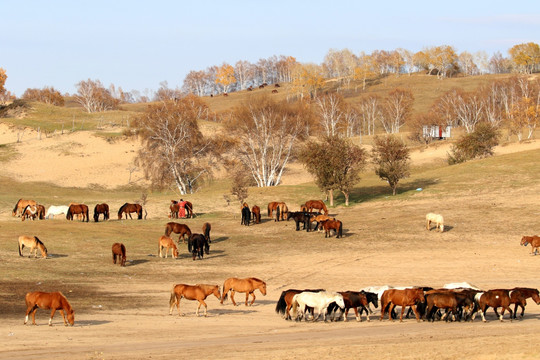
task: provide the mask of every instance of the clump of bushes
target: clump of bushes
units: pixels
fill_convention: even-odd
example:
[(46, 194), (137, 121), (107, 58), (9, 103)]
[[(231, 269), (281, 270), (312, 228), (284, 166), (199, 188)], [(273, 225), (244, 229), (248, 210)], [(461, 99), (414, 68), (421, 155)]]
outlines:
[(448, 156), (448, 163), (451, 165), (464, 162), (472, 159), (488, 157), (493, 155), (493, 148), (499, 144), (499, 133), (497, 129), (488, 123), (482, 123), (477, 125), (474, 131), (461, 137), (452, 147)]

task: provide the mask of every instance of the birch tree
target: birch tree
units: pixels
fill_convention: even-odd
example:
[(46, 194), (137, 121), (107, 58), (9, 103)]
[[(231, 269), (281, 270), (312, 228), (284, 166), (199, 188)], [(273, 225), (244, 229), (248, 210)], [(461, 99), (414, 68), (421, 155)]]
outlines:
[(383, 115), (381, 118), (381, 122), (387, 133), (399, 133), (399, 129), (405, 124), (406, 120), (410, 117), (412, 110), (412, 106), (414, 102), (414, 97), (411, 91), (397, 88), (388, 94), (388, 96), (383, 104)]
[(320, 122), (326, 136), (331, 137), (338, 135), (339, 128), (343, 125), (345, 113), (345, 104), (342, 96), (334, 93), (328, 95), (324, 95), (316, 98), (315, 103), (318, 111), (317, 112), (319, 116)]

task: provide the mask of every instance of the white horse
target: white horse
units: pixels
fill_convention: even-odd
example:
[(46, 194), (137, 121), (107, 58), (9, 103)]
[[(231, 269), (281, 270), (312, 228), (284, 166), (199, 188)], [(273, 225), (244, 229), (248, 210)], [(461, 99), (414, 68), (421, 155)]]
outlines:
[(458, 283), (449, 283), (444, 285), (443, 288), (448, 289), (461, 289), (459, 288), (471, 289), (479, 291), (481, 291), (481, 289), (469, 283), (465, 282), (460, 282)]
[(47, 219), (52, 215), (54, 219), (54, 216), (63, 214), (66, 215), (69, 209), (69, 207), (67, 206), (57, 206), (51, 205), (48, 209), (45, 216)]
[(431, 224), (433, 221), (436, 225), (436, 229), (440, 229), (440, 233), (444, 231), (444, 221), (443, 216), (438, 214), (432, 213), (428, 213), (426, 216), (426, 228), (427, 230), (431, 230)]
[(345, 308), (343, 297), (341, 294), (332, 292), (322, 291), (320, 292), (303, 292), (294, 296), (292, 300), (293, 306), (293, 317), (297, 319), (298, 312), (298, 308), (300, 308), (300, 317), (304, 316), (306, 306), (312, 307), (317, 310), (318, 316), (312, 320), (316, 321), (322, 313), (324, 321), (326, 321), (327, 308), (330, 303), (335, 302), (341, 309)]

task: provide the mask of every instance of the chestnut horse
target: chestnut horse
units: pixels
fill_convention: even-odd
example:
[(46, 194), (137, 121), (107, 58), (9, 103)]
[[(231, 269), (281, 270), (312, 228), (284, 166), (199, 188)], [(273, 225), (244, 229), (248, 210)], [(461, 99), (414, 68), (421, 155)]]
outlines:
[(269, 204), (268, 202), (267, 212), (267, 216), (271, 218), (273, 218), (273, 213), (276, 209), (278, 202), (270, 202)]
[[(342, 295), (345, 307), (345, 311), (343, 314), (343, 319), (346, 323), (347, 319), (348, 313), (351, 308), (354, 310), (356, 319), (358, 322), (362, 322), (361, 315), (359, 314), (358, 307), (366, 311), (366, 318), (368, 322), (370, 321), (369, 314), (367, 309), (368, 301), (365, 293), (361, 292), (353, 291), (348, 291), (344, 292), (337, 292)], [(338, 307), (336, 303), (331, 303), (328, 307), (328, 313), (336, 312)], [(338, 321), (339, 319), (333, 319)]]
[(253, 222), (256, 224), (259, 224), (261, 221), (260, 207), (256, 205), (254, 205), (251, 210), (253, 218)]
[(523, 317), (525, 308), (526, 302), (524, 303), (518, 298), (522, 297), (525, 301), (529, 297), (533, 299), (537, 305), (540, 305), (540, 297), (539, 290), (534, 288), (528, 288), (518, 287), (510, 290), (509, 292), (511, 303), (515, 303), (514, 314), (513, 313), (514, 319), (516, 319), (517, 311), (518, 306), (520, 306), (522, 310), (520, 316)]
[(19, 199), (15, 205), (15, 206), (12, 212), (12, 216), (19, 216), (21, 215), (23, 210), (29, 205), (35, 206), (37, 205), (36, 201), (32, 200), (29, 200)]
[(202, 231), (208, 243), (211, 243), (210, 234), (211, 228), (211, 224), (207, 222), (203, 224)]
[(171, 249), (172, 256), (175, 258), (179, 257), (178, 256), (178, 251), (176, 246), (173, 241), (170, 237), (163, 235), (159, 238), (158, 243), (158, 253), (159, 257), (163, 257), (162, 252), (163, 248), (165, 248), (165, 258), (169, 257), (168, 256), (169, 249)]
[(112, 246), (112, 252), (113, 264), (117, 264), (117, 258), (120, 265), (121, 266), (125, 266), (126, 258), (126, 250), (125, 246), (121, 243), (114, 243)]
[(137, 215), (137, 219), (142, 219), (143, 209), (141, 205), (139, 204), (124, 203), (126, 204), (122, 205), (118, 211), (118, 220), (122, 219), (122, 214), (126, 213), (125, 214), (126, 219), (127, 219), (128, 214), (131, 220), (132, 218), (131, 213), (136, 213)]
[(238, 305), (234, 300), (234, 293), (239, 292), (246, 293), (245, 305), (248, 306), (248, 301), (250, 293), (253, 299), (249, 305), (252, 306), (256, 298), (254, 292), (257, 288), (265, 297), (266, 293), (266, 283), (259, 279), (251, 277), (253, 278), (246, 278), (242, 279), (234, 278), (229, 278), (225, 281), (223, 286), (223, 290), (220, 303), (223, 304), (223, 301), (227, 299), (228, 292), (231, 292), (230, 298), (234, 306)]
[(334, 230), (336, 234), (336, 238), (338, 238), (342, 237), (342, 234), (343, 226), (341, 221), (333, 219), (334, 220), (329, 220), (322, 222), (322, 226), (325, 231), (325, 238), (330, 236), (330, 230)]
[(326, 206), (322, 200), (309, 200), (302, 206), (305, 207), (308, 212), (313, 212), (313, 209), (317, 209), (320, 214), (321, 209), (323, 211), (325, 215), (328, 215), (328, 210)]
[(21, 216), (21, 220), (24, 221), (28, 218), (35, 220), (38, 215), (38, 206), (36, 205), (27, 205), (22, 212)]
[(180, 240), (180, 237), (182, 237), (182, 242), (185, 243), (185, 238), (186, 234), (189, 237), (192, 233), (190, 229), (187, 225), (174, 222), (170, 222), (166, 224), (165, 231), (165, 235), (169, 237), (172, 232), (179, 234), (178, 244)]
[(174, 285), (171, 291), (170, 302), (170, 310), (169, 315), (172, 315), (173, 309), (175, 304), (177, 307), (179, 316), (182, 315), (180, 311), (179, 305), (182, 298), (189, 300), (196, 300), (199, 302), (196, 313), (196, 316), (199, 316), (199, 310), (202, 304), (204, 307), (204, 316), (207, 316), (207, 305), (204, 301), (208, 295), (215, 294), (213, 295), (219, 300), (221, 295), (218, 285), (199, 284), (195, 285), (179, 284)]
[(35, 236), (28, 236), (22, 235), (18, 237), (19, 252), (19, 256), (23, 256), (22, 251), (25, 246), (30, 248), (30, 256), (33, 250), (35, 252), (34, 257), (37, 258), (37, 250), (39, 249), (43, 258), (47, 258), (48, 253), (46, 248), (42, 241)]
[(311, 223), (315, 222), (316, 224), (314, 230), (318, 230), (321, 231), (322, 229), (322, 223), (325, 221), (332, 219), (328, 215), (320, 214), (318, 215), (311, 215), (309, 221), (310, 227), (311, 225)]
[(103, 214), (104, 220), (108, 220), (109, 218), (109, 208), (108, 204), (104, 203), (100, 204), (97, 204), (94, 209), (94, 215), (93, 215), (95, 223), (96, 222), (98, 222), (100, 213), (101, 214)]
[[(502, 313), (498, 316), (501, 323), (503, 320), (504, 311), (507, 310), (510, 314), (510, 321), (513, 317), (513, 313), (510, 307), (510, 296), (508, 290), (496, 289), (498, 290), (489, 290), (485, 292), (480, 292), (475, 295), (475, 301), (478, 307), (478, 312), (480, 313), (483, 322), (487, 322), (486, 321), (484, 314), (489, 307), (493, 307), (497, 315), (498, 314), (496, 310), (498, 307), (502, 307)], [(474, 314), (472, 318), (474, 320), (476, 314)]]
[[(59, 310), (63, 317), (64, 325), (67, 326), (69, 321), (69, 323), (72, 327), (74, 323), (74, 312), (69, 302), (61, 292), (30, 292), (26, 294), (25, 298), (27, 309), (24, 324), (28, 323), (28, 317), (31, 312), (32, 314), (32, 321), (33, 325), (36, 325), (35, 320), (35, 314), (38, 308), (47, 309), (51, 309), (51, 315), (49, 321), (49, 326), (52, 326), (52, 320), (56, 310)], [(67, 314), (67, 323), (66, 318), (65, 314)]]
[(86, 218), (86, 222), (90, 221), (89, 220), (89, 210), (87, 205), (83, 204), (70, 204), (66, 217), (67, 220), (73, 220), (73, 215), (80, 214), (82, 215), (82, 221), (84, 222)]
[(284, 315), (284, 320), (291, 320), (290, 310), (293, 304), (293, 296), (303, 292), (316, 292), (325, 291), (325, 289), (306, 289), (302, 290), (294, 289), (283, 290), (278, 301), (276, 305), (275, 312)]
[(278, 202), (276, 205), (275, 211), (276, 211), (275, 217), (275, 221), (284, 221), (287, 213), (288, 213), (288, 209), (287, 205), (283, 202)]
[(540, 247), (540, 236), (536, 235), (532, 236), (523, 236), (520, 243), (523, 246), (527, 246), (527, 244), (531, 244), (531, 254), (537, 255), (536, 254)]
[(403, 320), (404, 309), (409, 305), (413, 310), (418, 322), (421, 320), (415, 304), (418, 302), (425, 303), (424, 291), (420, 288), (409, 288), (404, 290), (396, 289), (389, 289), (384, 291), (381, 298), (381, 315), (380, 320), (382, 320), (386, 311), (388, 311), (389, 316), (389, 320), (393, 321), (391, 314), (394, 307), (398, 305), (402, 307), (400, 318), (401, 323)]

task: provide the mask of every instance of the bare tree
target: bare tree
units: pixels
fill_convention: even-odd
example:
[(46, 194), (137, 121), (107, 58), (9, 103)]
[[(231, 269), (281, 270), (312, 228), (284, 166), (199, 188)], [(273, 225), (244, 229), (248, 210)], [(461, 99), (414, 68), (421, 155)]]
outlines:
[(315, 102), (317, 107), (321, 125), (323, 128), (326, 136), (337, 136), (339, 129), (344, 121), (345, 107), (343, 97), (335, 93), (324, 95), (316, 98)]
[(381, 122), (387, 133), (399, 133), (399, 129), (405, 124), (406, 120), (410, 117), (412, 110), (412, 106), (414, 102), (414, 97), (411, 91), (397, 88), (388, 94), (388, 96), (383, 104), (383, 115), (381, 118)]
[(80, 81), (77, 85), (77, 94), (75, 97), (78, 103), (80, 103), (88, 113), (98, 112), (116, 109), (118, 106), (120, 101), (112, 96), (109, 90), (104, 87), (99, 80), (93, 80), (89, 79), (86, 81)]

